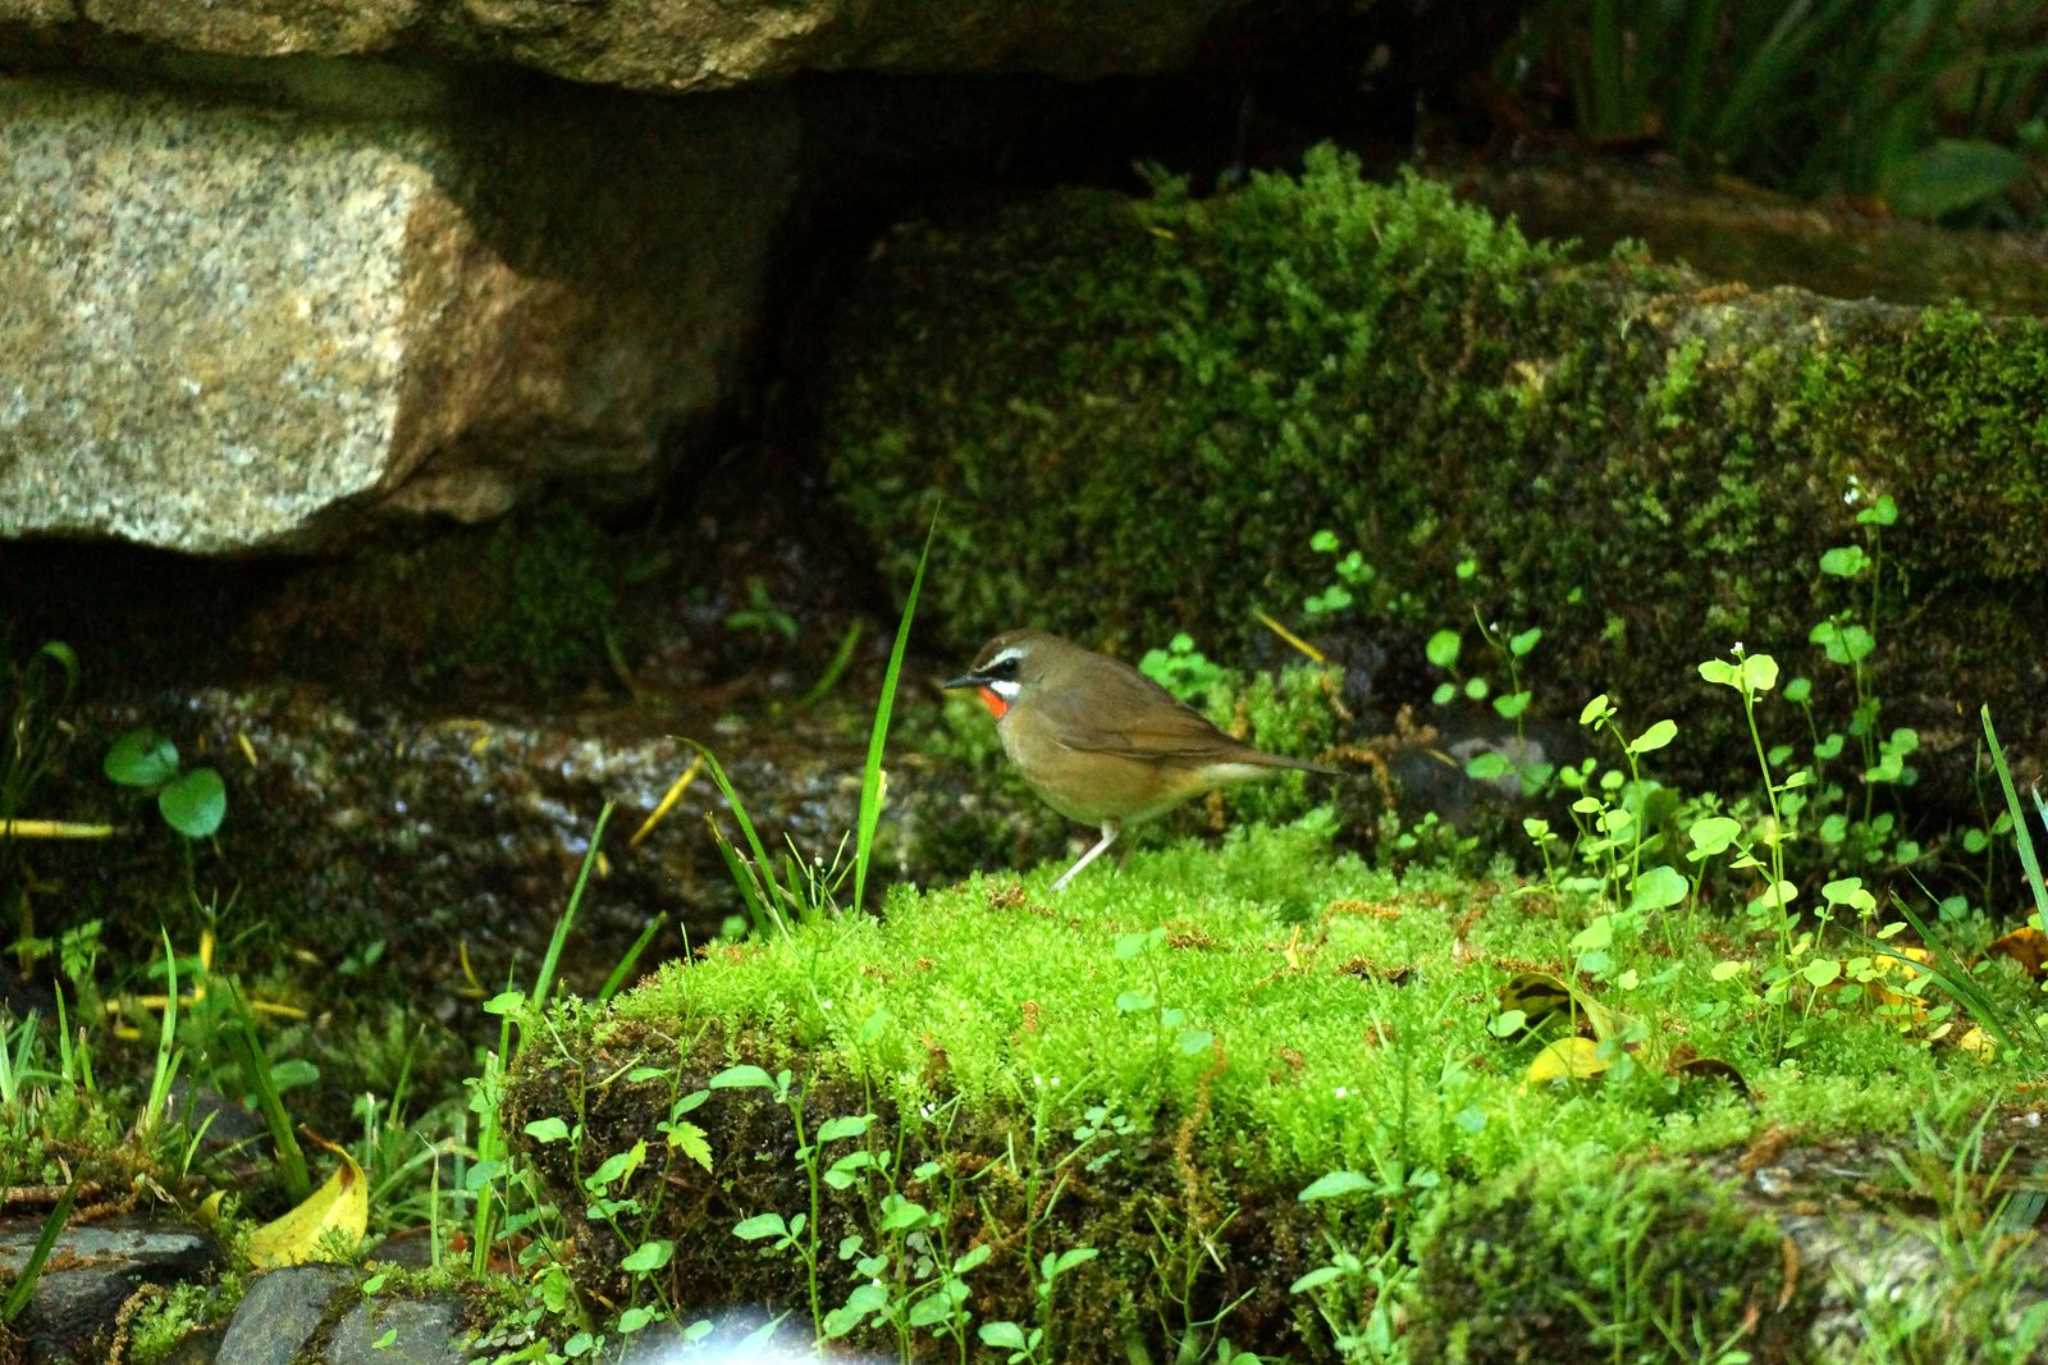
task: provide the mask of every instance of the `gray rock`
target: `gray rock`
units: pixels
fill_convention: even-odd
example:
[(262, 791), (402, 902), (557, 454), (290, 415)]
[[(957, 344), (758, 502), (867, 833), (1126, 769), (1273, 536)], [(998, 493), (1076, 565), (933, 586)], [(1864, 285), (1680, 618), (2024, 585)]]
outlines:
[(467, 1360), (459, 1301), (450, 1294), (424, 1299), (368, 1297), (347, 1313), (336, 1327), (321, 1358), (329, 1365), (462, 1365)]
[[(1706, 1163), (1717, 1175), (1741, 1180), (1746, 1200), (1774, 1219), (1789, 1244), (1788, 1264), (1798, 1268), (1793, 1282), (1812, 1287), (1813, 1313), (1807, 1336), (1814, 1360), (1849, 1360), (1870, 1349), (1872, 1331), (1889, 1323), (1941, 1323), (1976, 1312), (2013, 1334), (2048, 1301), (2048, 1244), (2032, 1233), (2033, 1212), (2008, 1211), (2000, 1224), (1976, 1229), (1977, 1242), (1928, 1213), (1911, 1182), (1901, 1183), (1901, 1172), (1925, 1166), (1927, 1152), (1893, 1137), (1875, 1136), (1844, 1144), (1791, 1146), (1750, 1170), (1736, 1154), (1722, 1154)], [(1971, 1176), (1987, 1176), (1982, 1198), (1995, 1202), (1998, 1187), (1989, 1170), (2028, 1170), (2039, 1162), (2039, 1114), (2028, 1113), (2003, 1118), (1988, 1130)], [(1942, 1151), (1934, 1165), (1945, 1177), (1954, 1153)], [(1995, 1274), (1984, 1269), (1977, 1256), (1998, 1262)], [(2016, 1198), (2026, 1193), (2023, 1179), (2011, 1185)], [(1990, 1292), (2007, 1296), (1993, 1305), (1983, 1302)]]
[[(474, 521), (503, 513), (527, 488), (562, 477), (626, 498), (652, 485), (661, 433), (717, 408), (743, 367), (761, 301), (768, 245), (793, 191), (798, 123), (789, 103), (771, 94), (658, 103), (569, 88), (509, 93), (489, 80), (449, 81), (363, 65), (403, 114), (380, 116), (301, 98), (243, 99), (130, 82), (121, 90), (53, 76), (0, 80), (0, 452), (0, 533), (113, 537), (200, 554), (333, 545), (370, 520), (444, 514)], [(332, 43), (357, 42), (353, 6), (329, 7)]]
[(218, 1365), (287, 1365), (314, 1340), (323, 1322), (330, 1318), (338, 1294), (358, 1295), (357, 1287), (364, 1276), (353, 1268), (328, 1265), (301, 1265), (273, 1271), (255, 1280), (236, 1311), (216, 1357)]
[[(286, 905), (336, 953), (382, 938), (385, 962), (449, 1009), (469, 1008), (444, 988), (461, 942), (481, 980), (500, 982), (516, 961), (524, 978), (545, 951), (603, 802), (619, 803), (606, 834), (607, 869), (584, 898), (560, 966), (577, 988), (593, 992), (653, 915), (669, 912), (698, 944), (743, 906), (704, 822), (725, 804), (708, 775), (693, 781), (669, 815), (636, 847), (627, 842), (694, 756), (680, 735), (699, 736), (716, 748), (764, 837), (779, 852), (786, 831), (806, 855), (829, 859), (856, 818), (865, 748), (864, 707), (853, 703), (778, 718), (733, 708), (719, 718), (661, 707), (564, 705), (452, 717), (409, 707), (363, 704), (317, 688), (205, 689), (166, 700), (169, 708), (81, 716), (81, 752), (102, 752), (113, 735), (142, 722), (176, 735), (182, 752), (235, 755), (244, 735), (261, 762), (222, 761), (231, 811), (222, 830), (245, 904)], [(893, 879), (928, 880), (966, 855), (1009, 859), (1015, 835), (981, 837), (984, 826), (1008, 828), (1018, 809), (976, 789), (963, 765), (921, 759), (900, 747), (893, 751), (883, 838), (867, 891), (873, 907)], [(98, 851), (77, 842), (48, 852), (44, 873), (90, 880), (109, 906), (142, 903), (130, 888), (157, 885), (180, 866), (174, 841), (158, 837), (147, 854), (110, 869)], [(81, 817), (119, 816), (96, 765), (82, 768), (78, 787), (51, 780), (46, 800)], [(682, 949), (673, 927), (658, 940), (641, 970)], [(1066, 827), (1026, 810), (1061, 839)]]
[[(98, 1361), (111, 1343), (118, 1311), (139, 1286), (148, 1283), (168, 1286), (206, 1273), (218, 1261), (219, 1249), (208, 1234), (185, 1224), (138, 1215), (122, 1215), (102, 1222), (72, 1226), (60, 1235), (36, 1287), (23, 1322), (15, 1324), (28, 1340), (29, 1359), (37, 1361)], [(0, 1220), (0, 1266), (17, 1275), (27, 1261), (42, 1229), (42, 1216), (20, 1215)]]
[(600, 4), (539, 0), (61, 0), (0, 0), (0, 25), (79, 42), (130, 39), (197, 52), (252, 57), (386, 53), (518, 63), (582, 82), (667, 91), (714, 90), (817, 70), (994, 72), (1035, 71), (1071, 78), (1165, 71), (1185, 65), (1219, 19), (1254, 8), (1239, 0), (1136, 0), (1109, 6), (1097, 0), (961, 0), (937, 6), (916, 0), (817, 0), (802, 4), (735, 4), (725, 0), (625, 0)]

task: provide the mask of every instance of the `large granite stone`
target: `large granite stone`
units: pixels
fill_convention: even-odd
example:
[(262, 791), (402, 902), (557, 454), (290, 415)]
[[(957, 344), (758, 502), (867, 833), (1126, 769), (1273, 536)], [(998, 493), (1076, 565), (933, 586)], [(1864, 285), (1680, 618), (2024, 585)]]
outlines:
[[(357, 63), (330, 82), (377, 81), (383, 115), (341, 98), (248, 98), (160, 85), (125, 89), (56, 77), (0, 79), (0, 535), (105, 535), (202, 554), (321, 546), (341, 540), (367, 519), (435, 512), (476, 520), (505, 511), (527, 487), (552, 479), (607, 484), (626, 497), (650, 482), (661, 433), (713, 411), (742, 367), (757, 320), (769, 243), (795, 186), (796, 115), (775, 95), (655, 102), (525, 82), (451, 81)], [(334, 41), (371, 22), (330, 5)]]
[[(940, 6), (913, 0), (813, 0), (807, 3), (732, 3), (728, 0), (622, 0), (601, 4), (543, 0), (0, 0), (0, 37), (10, 25), (36, 36), (133, 39), (193, 51), (244, 56), (371, 54), (389, 51), (520, 63), (578, 81), (667, 90), (717, 89), (814, 70), (945, 71), (1032, 71), (1076, 78), (1170, 70), (1186, 64), (1222, 18), (1252, 11), (1242, 0), (1132, 0), (1109, 6), (1094, 0), (957, 0)], [(1297, 6), (1306, 13), (1338, 6)]]

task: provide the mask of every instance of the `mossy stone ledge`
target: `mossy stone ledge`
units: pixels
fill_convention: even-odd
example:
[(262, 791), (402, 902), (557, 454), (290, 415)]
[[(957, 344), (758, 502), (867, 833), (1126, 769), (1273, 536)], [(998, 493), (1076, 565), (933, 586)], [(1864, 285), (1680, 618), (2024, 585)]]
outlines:
[[(1871, 541), (1857, 514), (1889, 495), (1899, 520), (1883, 532), (1875, 685), (1886, 726), (1919, 726), (1925, 767), (1946, 776), (1974, 751), (1976, 705), (1990, 702), (2015, 753), (2039, 753), (2048, 737), (2040, 641), (2048, 634), (2048, 330), (2038, 318), (1990, 316), (1956, 305), (1917, 309), (1712, 282), (1629, 250), (1581, 263), (1419, 178), (1367, 184), (1347, 157), (1323, 149), (1298, 177), (1270, 175), (1206, 201), (1165, 180), (1149, 200), (1069, 191), (971, 225), (910, 225), (891, 237), (844, 307), (827, 383), (825, 432), (838, 489), (892, 575), (906, 583), (934, 492), (944, 507), (925, 601), (962, 649), (993, 629), (1031, 623), (1134, 654), (1187, 630), (1214, 659), (1251, 664), (1284, 653), (1253, 614), (1263, 609), (1349, 655), (1384, 653), (1373, 690), (1388, 703), (1426, 698), (1435, 682), (1421, 645), (1433, 630), (1487, 621), (1546, 632), (1525, 670), (1535, 710), (1568, 721), (1592, 694), (1613, 693), (1636, 719), (1677, 718), (1696, 779), (1723, 780), (1749, 760), (1737, 714), (1700, 684), (1694, 665), (1740, 642), (1816, 679), (1819, 715), (1848, 719), (1848, 678), (1807, 637), (1830, 612), (1865, 609), (1869, 589), (1819, 572), (1824, 549)], [(1348, 611), (1311, 619), (1302, 603), (1331, 583), (1331, 557), (1310, 544), (1326, 528), (1377, 570)]]
[[(764, 1214), (805, 1217), (818, 1236), (820, 1316), (877, 1279), (905, 1313), (936, 1290), (931, 1268), (894, 1279), (918, 1254), (909, 1231), (943, 1264), (987, 1247), (965, 1280), (968, 1323), (1040, 1323), (1035, 1290), (1044, 1255), (1090, 1248), (1097, 1254), (1057, 1281), (1053, 1360), (1125, 1361), (1129, 1341), (1166, 1360), (1194, 1323), (1264, 1357), (1331, 1358), (1331, 1314), (1364, 1313), (1376, 1290), (1357, 1278), (1312, 1295), (1289, 1290), (1341, 1246), (1369, 1256), (1404, 1227), (1383, 1293), (1402, 1294), (1408, 1319), (1447, 1342), (1452, 1318), (1516, 1315), (1538, 1297), (1552, 1317), (1518, 1326), (1534, 1354), (1471, 1353), (1470, 1359), (1608, 1360), (1608, 1343), (1560, 1307), (1559, 1292), (1599, 1293), (1613, 1248), (1655, 1239), (1640, 1266), (1662, 1312), (1666, 1270), (1683, 1267), (1686, 1311), (1717, 1336), (1762, 1348), (1803, 1338), (1807, 1307), (1782, 1287), (1776, 1222), (1733, 1202), (1697, 1160), (1794, 1127), (1809, 1139), (1900, 1132), (1912, 1119), (1899, 1097), (1942, 1089), (1962, 1111), (1999, 1093), (2000, 1069), (1902, 1035), (1874, 1000), (1813, 1015), (1796, 1058), (1781, 1066), (1766, 1009), (1749, 989), (1715, 983), (1713, 935), (1674, 934), (1669, 965), (1612, 1002), (1644, 1025), (1630, 1061), (1596, 1083), (1541, 1085), (1523, 1079), (1544, 1040), (1495, 1037), (1496, 995), (1511, 972), (1558, 961), (1576, 923), (1553, 902), (1432, 871), (1397, 877), (1330, 850), (1328, 828), (1314, 821), (1144, 852), (1049, 897), (1058, 864), (921, 893), (900, 887), (882, 919), (846, 918), (670, 966), (605, 1010), (565, 1005), (512, 1074), (505, 1120), (569, 1220), (584, 1289), (611, 1302), (636, 1293), (621, 1262), (648, 1240), (673, 1243), (657, 1286), (684, 1320), (736, 1304), (791, 1311), (790, 1339), (809, 1336), (811, 1293), (800, 1261), (734, 1231)], [(1751, 1088), (1678, 1077), (1667, 1065), (1691, 1054), (1724, 1060)], [(758, 1085), (711, 1084), (731, 1066), (789, 1073), (787, 1103)], [(820, 1171), (864, 1151), (842, 1185), (806, 1175), (799, 1144), (817, 1144)], [(1361, 1175), (1340, 1198), (1303, 1201), (1302, 1191), (1336, 1170)], [(679, 1121), (702, 1133), (705, 1165), (669, 1139)], [(896, 1333), (861, 1327), (848, 1343), (895, 1352)], [(952, 1355), (918, 1330), (915, 1356)]]

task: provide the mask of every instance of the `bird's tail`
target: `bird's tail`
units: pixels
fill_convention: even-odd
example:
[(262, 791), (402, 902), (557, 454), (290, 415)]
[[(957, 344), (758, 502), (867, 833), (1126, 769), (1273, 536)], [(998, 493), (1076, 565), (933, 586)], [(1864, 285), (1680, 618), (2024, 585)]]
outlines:
[(1341, 776), (1346, 773), (1343, 769), (1285, 755), (1281, 755), (1257, 750), (1249, 750), (1248, 760), (1264, 766), (1301, 771), (1324, 776)]

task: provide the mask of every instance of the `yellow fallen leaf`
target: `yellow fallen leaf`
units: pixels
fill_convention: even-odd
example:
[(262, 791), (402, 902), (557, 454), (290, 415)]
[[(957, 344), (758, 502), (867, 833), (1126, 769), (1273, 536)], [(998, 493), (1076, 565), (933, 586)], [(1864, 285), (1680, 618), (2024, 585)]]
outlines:
[(332, 1177), (297, 1206), (251, 1234), (245, 1247), (251, 1263), (260, 1268), (271, 1268), (301, 1263), (313, 1259), (322, 1238), (333, 1229), (359, 1241), (367, 1231), (367, 1182), (359, 1166), (344, 1152), (341, 1164)]
[(1984, 1033), (1981, 1028), (1973, 1027), (1957, 1038), (1955, 1045), (1958, 1049), (1976, 1055), (1980, 1061), (1989, 1062), (1995, 1058), (1997, 1045), (1995, 1039)]
[(210, 1228), (218, 1225), (220, 1218), (220, 1212), (225, 1190), (216, 1190), (201, 1203), (196, 1211), (200, 1222)]
[(1499, 995), (1501, 1010), (1522, 1009), (1531, 1027), (1554, 1014), (1571, 1012), (1601, 1040), (1619, 1036), (1627, 1024), (1627, 1017), (1602, 1005), (1586, 991), (1568, 983), (1557, 975), (1545, 972), (1526, 971), (1515, 973), (1503, 986)]
[(1539, 1052), (1526, 1071), (1525, 1084), (1531, 1086), (1571, 1079), (1585, 1079), (1597, 1076), (1609, 1068), (1609, 1062), (1598, 1054), (1599, 1044), (1590, 1039), (1573, 1036), (1554, 1041)]
[(2017, 962), (2031, 979), (2038, 981), (2044, 977), (2044, 966), (2048, 966), (2048, 935), (2030, 926), (2024, 926), (2007, 934), (1990, 944), (1986, 951), (1986, 956), (2006, 956)]
[(1872, 962), (1873, 975), (1872, 984), (1881, 1004), (1903, 1008), (1915, 1024), (1926, 1017), (1928, 1008), (1924, 998), (1905, 989), (1921, 974), (1917, 964), (1932, 964), (1932, 954), (1918, 946), (1906, 945), (1879, 955)]

